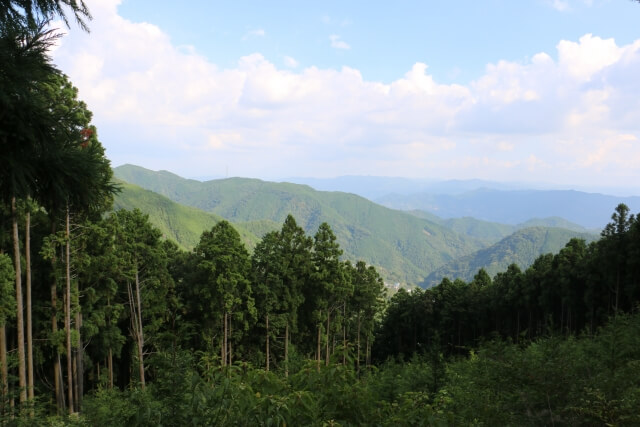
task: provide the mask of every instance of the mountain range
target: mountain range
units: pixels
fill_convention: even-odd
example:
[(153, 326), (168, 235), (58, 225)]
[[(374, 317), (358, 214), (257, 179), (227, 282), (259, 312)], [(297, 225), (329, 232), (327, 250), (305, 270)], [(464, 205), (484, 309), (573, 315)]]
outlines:
[[(191, 249), (197, 242), (201, 233), (223, 218), (235, 224), (248, 248), (252, 248), (265, 232), (279, 229), (286, 216), (291, 213), (308, 234), (313, 235), (322, 221), (329, 223), (337, 237), (346, 259), (362, 259), (378, 268), (386, 281), (430, 285), (429, 277), (437, 271), (446, 271), (463, 274), (461, 264), (455, 267), (456, 260), (473, 268), (490, 258), (487, 251), (496, 251), (494, 258), (500, 258), (505, 263), (520, 262), (515, 254), (499, 250), (500, 242), (519, 231), (529, 230), (531, 226), (541, 226), (538, 230), (546, 230), (551, 226), (562, 226), (547, 232), (549, 244), (536, 245), (528, 252), (539, 254), (543, 251), (557, 252), (571, 237), (593, 236), (583, 227), (558, 217), (524, 221), (514, 225), (471, 218), (454, 218), (444, 219), (424, 211), (402, 211), (382, 206), (358, 195), (340, 192), (317, 191), (307, 185), (268, 182), (244, 178), (229, 178), (202, 182), (183, 178), (168, 171), (151, 171), (134, 165), (124, 165), (114, 169), (115, 176), (123, 181), (121, 194), (116, 197), (115, 207), (131, 209), (136, 207), (149, 214), (151, 220), (167, 236), (186, 249)], [(529, 258), (524, 257), (523, 267)]]
[(492, 278), (499, 272), (505, 271), (510, 264), (516, 264), (523, 270), (532, 264), (539, 255), (546, 253), (557, 253), (572, 238), (581, 238), (588, 242), (595, 240), (597, 236), (590, 233), (578, 233), (566, 229), (551, 227), (531, 227), (518, 230), (496, 243), (472, 254), (461, 257), (442, 266), (430, 273), (420, 286), (425, 288), (437, 285), (445, 277), (452, 279), (459, 278), (467, 281), (471, 281), (480, 268), (484, 268)]
[(640, 197), (636, 196), (621, 197), (596, 193), (589, 193), (572, 190), (501, 190), (485, 188), (480, 188), (456, 194), (413, 193), (409, 195), (391, 194), (375, 199), (376, 202), (391, 208), (405, 210), (422, 210), (444, 218), (471, 217), (488, 221), (515, 225), (536, 218), (560, 217), (586, 228), (600, 230), (608, 223), (612, 212), (619, 203), (624, 203), (634, 212), (640, 211)]

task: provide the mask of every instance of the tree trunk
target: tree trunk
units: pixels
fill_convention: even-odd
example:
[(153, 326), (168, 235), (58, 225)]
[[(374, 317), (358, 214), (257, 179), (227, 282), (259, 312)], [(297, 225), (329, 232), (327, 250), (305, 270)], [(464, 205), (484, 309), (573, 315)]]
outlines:
[(77, 363), (77, 349), (73, 348), (72, 360), (73, 378), (74, 400), (73, 405), (77, 412), (79, 412), (78, 399), (78, 387), (77, 368), (78, 370)]
[(224, 313), (224, 325), (223, 356), (223, 361), (222, 365), (227, 367), (228, 342), (228, 318), (226, 310)]
[(346, 333), (346, 302), (343, 302), (343, 359), (342, 364), (346, 366), (346, 354), (347, 350)]
[(71, 281), (70, 258), (70, 214), (68, 205), (67, 204), (65, 231), (66, 242), (65, 255), (66, 280), (65, 291), (65, 329), (66, 339), (67, 361), (67, 376), (68, 398), (68, 410), (71, 415), (74, 412), (73, 387), (72, 358), (71, 343)]
[[(54, 366), (54, 377), (55, 391), (58, 414), (63, 414), (65, 407), (62, 374), (62, 369), (60, 359), (60, 354), (57, 345), (55, 349)], [(54, 276), (50, 286), (51, 298), (51, 315), (52, 335), (56, 335), (58, 330), (57, 323), (57, 278)], [(54, 255), (51, 260), (51, 268), (55, 275), (56, 269), (56, 255)], [(52, 235), (56, 233), (56, 225), (55, 221), (52, 221), (51, 233)]]
[(329, 365), (330, 355), (330, 350), (329, 352), (330, 344), (330, 332), (329, 334), (330, 326), (330, 312), (331, 311), (327, 310), (327, 325), (326, 338), (327, 336), (326, 343), (325, 363), (325, 367)]
[[(111, 343), (109, 343), (107, 363), (108, 375), (108, 389), (113, 389), (113, 359)], [(110, 298), (111, 297), (107, 296), (107, 304), (108, 310), (107, 321), (107, 325), (110, 329), (111, 323), (111, 311)]]
[(113, 359), (112, 348), (110, 347), (108, 351), (108, 373), (109, 389), (113, 389), (114, 382), (113, 369)]
[[(28, 398), (32, 402), (34, 398), (34, 382), (33, 359), (32, 320), (31, 281), (30, 228), (31, 228), (29, 207), (27, 206), (25, 221), (25, 242), (26, 284), (26, 307), (27, 361), (27, 366)], [(34, 415), (33, 411), (31, 411), (30, 416)]]
[(361, 318), (360, 311), (358, 311), (357, 320), (357, 355), (356, 364), (357, 372), (359, 372), (360, 368), (360, 355), (361, 349), (360, 350), (361, 343), (360, 345), (361, 324)]
[(229, 313), (228, 320), (228, 347), (229, 359), (228, 364), (232, 366), (232, 313)]
[(266, 372), (269, 372), (270, 365), (269, 338), (269, 316), (270, 315), (266, 314)]
[(618, 310), (619, 306), (619, 297), (620, 277), (620, 270), (618, 267), (617, 271), (616, 280), (615, 303), (615, 311), (614, 316), (617, 317)]
[(131, 331), (132, 337), (136, 343), (137, 356), (138, 360), (138, 367), (141, 389), (145, 390), (144, 359), (144, 354), (143, 350), (144, 344), (144, 339), (142, 327), (141, 312), (139, 272), (136, 264), (135, 277), (135, 295), (130, 282), (127, 283), (127, 287), (129, 299), (131, 324)]
[(138, 348), (139, 366), (139, 370), (141, 386), (142, 390), (146, 389), (145, 388), (145, 376), (144, 365), (143, 352), (144, 340), (142, 319), (141, 302), (140, 285), (139, 276), (139, 272), (136, 264), (135, 278), (136, 294), (137, 303), (138, 333)]
[(11, 200), (12, 226), (14, 253), (14, 263), (16, 283), (17, 338), (18, 356), (19, 363), (18, 368), (20, 392), (19, 390), (20, 402), (23, 405), (27, 399), (27, 387), (25, 363), (24, 332), (23, 305), (21, 272), (20, 255), (21, 257), (20, 249), (18, 228), (16, 202), (15, 195)]
[(288, 377), (288, 354), (289, 334), (289, 327), (288, 320), (285, 326), (285, 332), (284, 353), (284, 361), (285, 373), (285, 377)]
[[(224, 341), (224, 337), (222, 334), (220, 338), (221, 342), (220, 351), (220, 356), (221, 366), (225, 366), (225, 352)], [(224, 330), (224, 325), (223, 328)]]
[(368, 369), (370, 365), (370, 351), (369, 334), (367, 334), (366, 347), (365, 364)]
[(2, 380), (2, 398), (1, 411), (2, 415), (6, 415), (6, 406), (8, 394), (8, 367), (7, 363), (6, 330), (6, 326), (4, 323), (0, 328), (0, 360)]
[(81, 412), (83, 404), (84, 381), (83, 346), (82, 336), (80, 332), (82, 325), (83, 320), (82, 318), (82, 314), (79, 310), (76, 316), (76, 326), (77, 334), (79, 338), (78, 344), (76, 352), (76, 372), (75, 377), (77, 386), (76, 387), (76, 408), (78, 412)]
[(320, 370), (321, 350), (321, 329), (320, 324), (318, 324), (317, 331), (317, 368), (318, 372)]

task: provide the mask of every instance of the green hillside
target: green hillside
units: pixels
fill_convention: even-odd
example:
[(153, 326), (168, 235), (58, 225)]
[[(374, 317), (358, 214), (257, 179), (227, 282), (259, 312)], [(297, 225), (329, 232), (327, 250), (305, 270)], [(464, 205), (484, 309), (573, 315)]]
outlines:
[[(150, 222), (162, 232), (165, 238), (173, 240), (183, 249), (190, 250), (197, 244), (203, 231), (209, 229), (223, 218), (217, 215), (205, 212), (201, 210), (176, 203), (168, 198), (124, 181), (116, 180), (123, 190), (114, 199), (114, 210), (123, 209), (131, 210), (137, 208), (149, 216)], [(257, 228), (234, 224), (248, 248), (253, 248), (260, 239), (250, 231)]]
[(322, 222), (328, 222), (332, 226), (347, 259), (360, 259), (381, 268), (386, 280), (418, 284), (432, 271), (450, 261), (486, 246), (477, 239), (461, 235), (443, 226), (407, 213), (380, 206), (362, 197), (345, 193), (316, 191), (306, 185), (266, 182), (255, 179), (233, 178), (201, 182), (182, 178), (166, 171), (156, 172), (135, 166), (125, 165), (114, 169), (115, 175), (124, 180), (141, 186), (170, 198), (176, 202), (216, 214), (237, 224), (245, 224), (252, 230), (268, 230), (271, 224), (281, 224), (290, 212), (309, 235), (314, 233)]
[(479, 239), (487, 245), (491, 245), (519, 230), (532, 227), (549, 227), (560, 228), (583, 233), (597, 232), (586, 228), (560, 217), (534, 218), (520, 224), (514, 225), (500, 223), (481, 220), (471, 217), (452, 218), (444, 219), (439, 217), (432, 213), (419, 210), (411, 210), (410, 213), (421, 218), (435, 222), (448, 228), (460, 234)]
[(521, 269), (525, 269), (533, 263), (538, 256), (547, 253), (556, 253), (573, 237), (584, 239), (588, 242), (598, 239), (596, 235), (589, 233), (582, 233), (566, 229), (545, 227), (532, 227), (517, 231), (493, 245), (448, 263), (432, 272), (420, 286), (426, 288), (436, 285), (445, 277), (452, 279), (460, 278), (466, 281), (471, 281), (480, 268), (484, 268), (492, 278), (499, 271), (505, 271), (508, 266), (513, 263), (517, 264)]

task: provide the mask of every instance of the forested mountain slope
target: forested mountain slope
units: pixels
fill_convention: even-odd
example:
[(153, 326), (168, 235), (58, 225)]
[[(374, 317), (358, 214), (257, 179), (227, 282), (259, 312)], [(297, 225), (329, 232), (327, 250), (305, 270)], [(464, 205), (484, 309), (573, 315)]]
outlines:
[(437, 285), (445, 277), (452, 280), (459, 278), (470, 282), (479, 269), (484, 268), (491, 278), (499, 272), (506, 270), (509, 265), (515, 264), (524, 270), (534, 262), (540, 255), (548, 253), (556, 253), (566, 245), (568, 241), (574, 238), (584, 239), (588, 243), (597, 239), (596, 235), (589, 233), (582, 233), (561, 228), (543, 227), (532, 227), (517, 231), (491, 246), (480, 250), (472, 254), (465, 256), (446, 264), (432, 272), (420, 286), (426, 288)]
[(507, 191), (488, 189), (479, 189), (459, 194), (444, 194), (422, 193), (410, 195), (390, 195), (374, 200), (382, 205), (397, 209), (410, 210), (423, 210), (445, 218), (472, 217), (488, 221), (515, 225), (527, 221), (532, 218), (544, 218), (558, 216), (587, 228), (601, 229), (608, 221), (611, 209), (619, 203), (625, 203), (633, 211), (640, 211), (640, 197), (622, 197), (577, 191), (553, 190), (529, 190)]
[[(156, 193), (126, 182), (117, 180), (122, 190), (114, 199), (114, 210), (123, 209), (132, 210), (136, 207), (149, 216), (149, 221), (163, 233), (164, 237), (172, 240), (178, 244), (182, 249), (191, 250), (196, 246), (200, 239), (202, 232), (209, 229), (222, 220), (220, 216), (174, 202), (168, 198)], [(259, 239), (253, 230), (264, 228), (269, 228), (266, 224), (262, 228), (250, 223), (245, 224), (234, 224), (240, 234), (243, 241), (248, 248), (254, 248)], [(273, 223), (269, 230), (277, 229), (281, 225)]]
[(515, 225), (494, 222), (481, 220), (471, 217), (464, 217), (443, 219), (432, 213), (419, 210), (411, 210), (410, 213), (419, 217), (435, 222), (461, 234), (478, 239), (489, 245), (496, 243), (502, 239), (519, 230), (532, 227), (550, 227), (561, 228), (582, 233), (591, 233), (595, 235), (599, 234), (600, 230), (586, 228), (560, 217), (537, 218), (533, 218), (522, 223)]
[[(201, 182), (182, 178), (166, 171), (155, 172), (136, 166), (126, 165), (113, 169), (117, 177), (168, 197), (177, 202), (213, 213), (235, 223), (267, 221), (282, 223), (288, 214), (292, 214), (298, 222), (308, 233), (313, 234), (322, 222), (328, 222), (332, 227), (347, 258), (363, 260), (378, 267), (387, 280), (418, 283), (431, 272), (445, 263), (478, 250), (484, 246), (479, 240), (461, 235), (433, 222), (377, 205), (364, 198), (351, 194), (336, 192), (321, 192), (304, 185), (266, 182), (254, 179), (234, 178)], [(255, 222), (251, 226), (259, 227)]]

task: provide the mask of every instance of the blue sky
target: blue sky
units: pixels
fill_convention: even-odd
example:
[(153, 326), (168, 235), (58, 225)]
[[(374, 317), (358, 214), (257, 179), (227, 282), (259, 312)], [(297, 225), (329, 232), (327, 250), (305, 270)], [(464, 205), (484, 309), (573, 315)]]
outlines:
[(546, 182), (563, 185), (639, 187), (640, 177), (640, 59), (640, 4), (629, 0), (499, 0), (447, 2), (401, 1), (395, 2), (191, 1), (185, 4), (144, 0), (89, 0), (88, 4), (94, 16), (90, 35), (72, 27), (54, 52), (54, 60), (71, 78), (92, 111), (101, 138), (114, 165), (133, 163), (153, 169), (167, 169), (184, 176), (247, 176), (270, 179), (292, 176), (326, 177), (355, 174), (440, 179), (480, 179)]
[[(226, 2), (190, 1), (188, 7), (177, 7), (174, 2), (159, 2), (151, 0), (124, 1), (119, 9), (122, 16), (131, 20), (151, 22), (166, 31), (176, 45), (192, 45), (221, 67), (234, 67), (239, 57), (259, 52), (273, 64), (285, 66), (285, 56), (296, 58), (302, 67), (339, 68), (345, 65), (360, 70), (365, 79), (389, 83), (401, 76), (416, 62), (424, 62), (430, 65), (430, 73), (440, 82), (465, 84), (482, 75), (486, 65), (501, 60), (523, 61), (537, 52), (553, 52), (559, 40), (576, 40), (590, 32), (604, 38), (615, 38), (619, 44), (627, 44), (638, 38), (639, 5), (629, 0), (592, 1), (500, 0), (468, 1), (335, 1), (307, 2), (303, 8), (300, 1), (230, 1)], [(331, 47), (330, 35), (338, 35), (350, 49), (335, 49)]]

